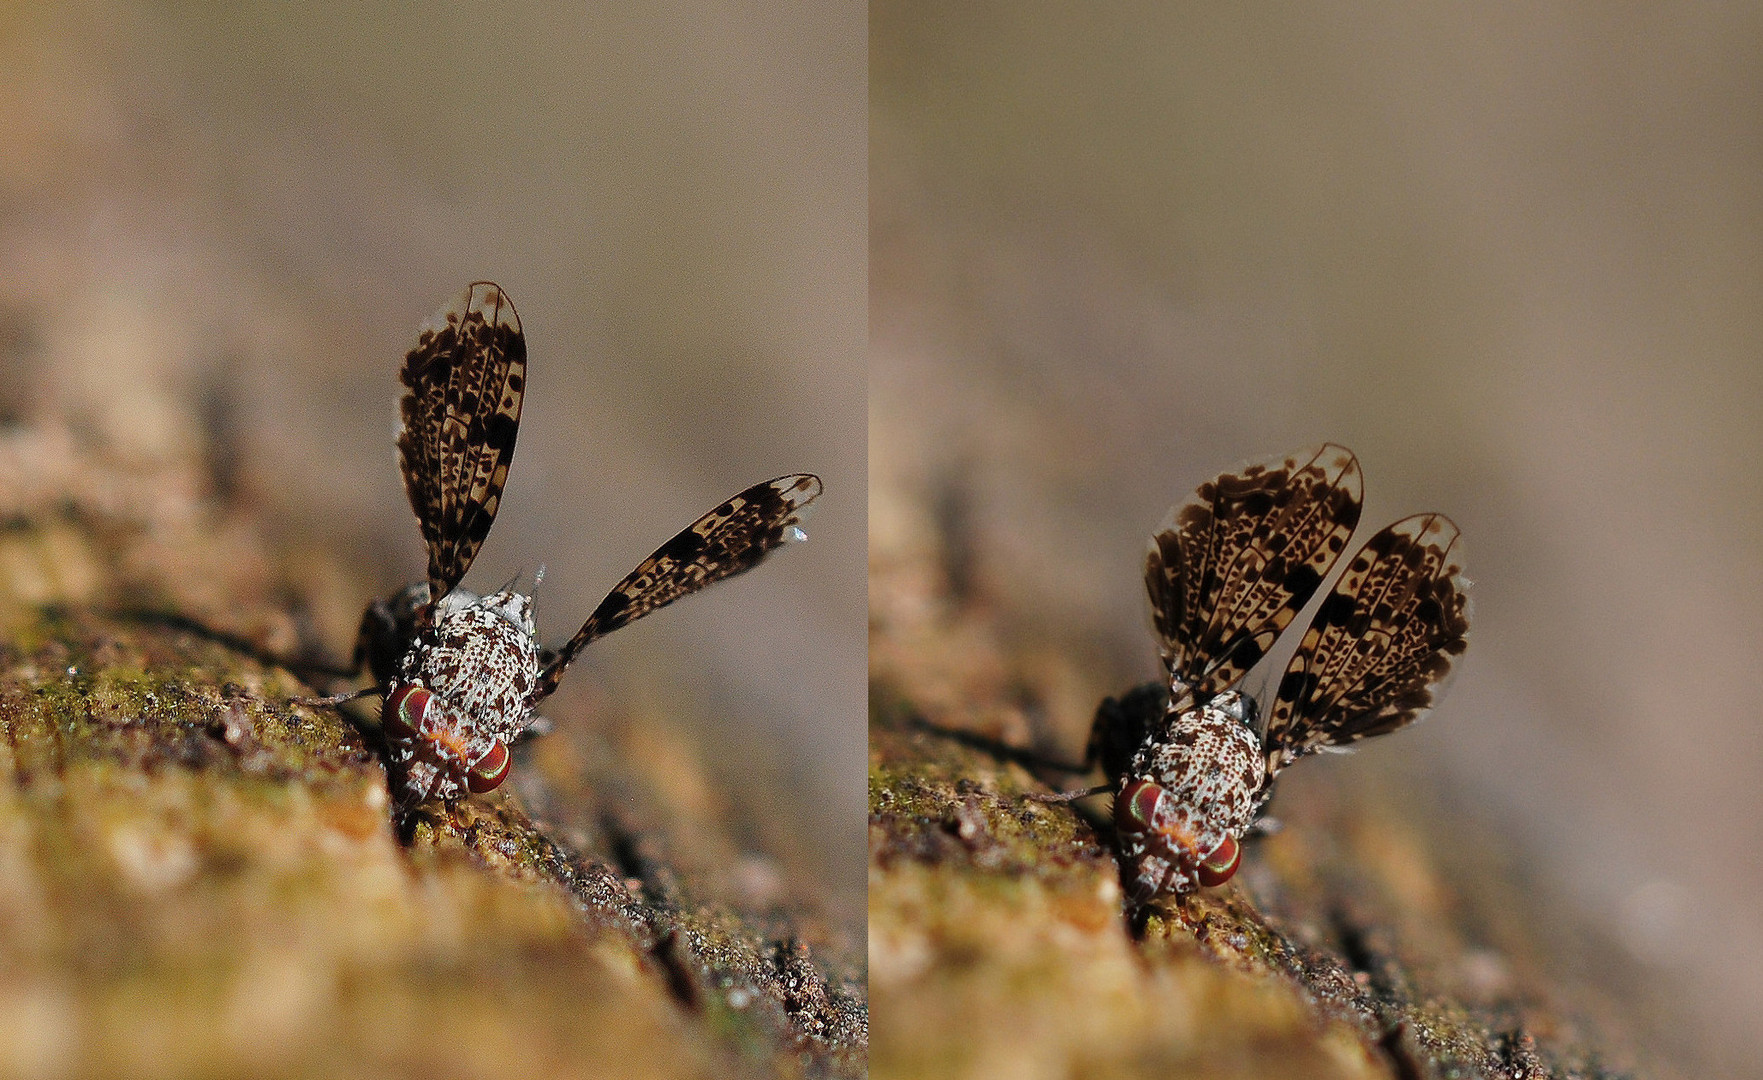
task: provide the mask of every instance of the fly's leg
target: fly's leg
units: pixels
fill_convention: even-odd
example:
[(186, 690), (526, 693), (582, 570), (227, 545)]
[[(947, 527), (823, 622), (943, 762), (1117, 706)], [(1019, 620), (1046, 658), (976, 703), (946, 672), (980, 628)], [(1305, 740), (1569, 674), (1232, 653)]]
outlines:
[(534, 715), (527, 720), (526, 724), (509, 742), (510, 747), (524, 743), (534, 738), (551, 734), (554, 729), (554, 724), (548, 717)]
[(1099, 706), (1092, 725), (1085, 756), (1086, 770), (1099, 763), (1111, 779), (1125, 774), (1135, 754), (1155, 730), (1168, 711), (1169, 691), (1163, 683), (1147, 683), (1131, 690), (1117, 699), (1108, 697)]
[(393, 604), (378, 598), (367, 605), (360, 621), (350, 667), (339, 675), (351, 680), (360, 675), (364, 669), (371, 669), (377, 684), (366, 689), (319, 697), (298, 697), (291, 699), (292, 703), (315, 707), (333, 707), (382, 693), (390, 683), (390, 677), (402, 653), (402, 646), (396, 641), (400, 628)]
[(1061, 766), (1071, 773), (1087, 773), (1100, 764), (1110, 782), (1099, 786), (1043, 795), (1037, 794), (1028, 796), (1031, 800), (1059, 804), (1109, 792), (1118, 778), (1125, 774), (1133, 757), (1167, 712), (1168, 691), (1162, 684), (1150, 683), (1133, 689), (1118, 699), (1108, 698), (1101, 703), (1094, 718), (1081, 767)]
[(1112, 791), (1112, 784), (1103, 784), (1098, 786), (1053, 793), (1030, 793), (1024, 796), (1027, 800), (1051, 804), (1064, 804), (1084, 798), (1108, 793)]

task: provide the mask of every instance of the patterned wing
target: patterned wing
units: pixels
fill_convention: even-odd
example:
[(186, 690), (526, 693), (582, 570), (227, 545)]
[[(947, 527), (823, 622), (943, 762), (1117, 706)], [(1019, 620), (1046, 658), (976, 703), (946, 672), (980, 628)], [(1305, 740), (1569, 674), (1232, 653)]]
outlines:
[(1281, 680), (1264, 737), (1271, 774), (1310, 752), (1393, 731), (1416, 720), (1435, 704), (1436, 684), (1448, 674), (1466, 645), (1469, 606), (1462, 566), (1463, 551), (1458, 528), (1442, 514), (1420, 514), (1398, 521), (1372, 537), (1357, 553), (1316, 614)]
[(1356, 457), (1343, 446), (1327, 444), (1302, 454), (1256, 462), (1201, 485), (1193, 497), (1173, 509), (1170, 520), (1152, 537), (1145, 570), (1153, 620), (1170, 673), (1197, 697), (1203, 698), (1233, 686), (1264, 654), (1311, 597), (1339, 557), (1358, 522), (1362, 501), (1362, 478)]
[(397, 444), (406, 490), (428, 548), (430, 597), (437, 602), (464, 577), (494, 521), (514, 450), (525, 385), (526, 351), (519, 319), (505, 293), (494, 283), (476, 282), (421, 327), (417, 345), (406, 357), (400, 377), (404, 387)]
[(544, 667), (531, 699), (534, 704), (553, 693), (565, 669), (588, 643), (706, 586), (754, 567), (783, 542), (804, 538), (798, 526), (804, 515), (804, 508), (822, 492), (821, 480), (812, 474), (794, 474), (752, 486), (715, 508), (655, 551), (609, 593), (578, 632)]

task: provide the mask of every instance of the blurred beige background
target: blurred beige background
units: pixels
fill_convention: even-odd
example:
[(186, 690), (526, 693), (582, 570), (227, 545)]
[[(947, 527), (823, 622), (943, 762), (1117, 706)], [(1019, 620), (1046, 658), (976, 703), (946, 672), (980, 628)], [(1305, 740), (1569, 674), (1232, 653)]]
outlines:
[[(1763, 858), (1763, 664), (1763, 363), (1763, 12), (1722, 6), (1165, 5), (943, 4), (881, 0), (871, 5), (872, 555), (912, 547), (938, 526), (921, 508), (940, 506), (964, 526), (976, 591), (1030, 621), (1059, 626), (1121, 687), (1157, 671), (1138, 570), (1148, 530), (1200, 481), (1243, 459), (1337, 439), (1359, 452), (1367, 478), (1366, 532), (1412, 511), (1444, 509), (1464, 528), (1477, 608), (1462, 676), (1431, 721), (1361, 752), (1296, 769), (1286, 783), (1349, 784), (1353, 770), (1384, 766), (1431, 778), (1439, 797), (1481, 809), (1539, 887), (1568, 899), (1637, 981), (1626, 993), (1679, 1029), (1653, 1049), (1709, 1062), (1727, 1075), (1763, 1076)], [(1049, 717), (1053, 744), (1078, 754), (1092, 703)]]
[[(828, 489), (809, 524), (812, 543), (596, 645), (579, 663), (550, 711), (565, 739), (593, 723), (594, 699), (681, 716), (728, 799), (783, 804), (793, 852), (852, 936), (862, 928), (861, 792), (864, 698), (866, 85), (862, 4), (140, 4), (101, 1), (55, 5), (0, 2), (0, 408), (6, 420), (63, 418), (123, 456), (208, 453), (204, 432), (220, 432), (227, 476), (292, 539), (338, 550), (382, 590), (421, 576), (422, 546), (393, 464), (391, 438), (397, 367), (420, 322), (476, 277), (500, 281), (517, 303), (529, 342), (529, 385), (518, 453), (499, 521), (466, 584), (483, 590), (548, 564), (537, 615), (547, 640), (567, 638), (609, 586), (676, 530), (742, 486), (796, 469), (820, 472)], [(333, 650), (347, 650), (363, 594), (318, 611)]]

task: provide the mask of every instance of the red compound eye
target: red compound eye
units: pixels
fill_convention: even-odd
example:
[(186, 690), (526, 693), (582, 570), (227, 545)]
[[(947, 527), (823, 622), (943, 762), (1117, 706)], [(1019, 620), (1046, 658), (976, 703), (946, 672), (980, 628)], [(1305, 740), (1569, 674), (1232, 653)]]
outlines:
[(1115, 801), (1115, 816), (1117, 828), (1126, 831), (1145, 831), (1151, 829), (1155, 808), (1164, 791), (1159, 785), (1141, 780), (1135, 780), (1125, 787)]
[(511, 756), (505, 743), (498, 739), (493, 741), (490, 749), (469, 769), (467, 781), (470, 792), (481, 793), (491, 791), (501, 784), (510, 770)]
[(417, 736), (433, 695), (424, 688), (404, 683), (395, 688), (385, 699), (382, 710), (382, 725), (388, 737), (410, 739)]
[(1197, 870), (1200, 884), (1207, 887), (1217, 886), (1229, 880), (1236, 872), (1240, 863), (1240, 847), (1234, 838), (1228, 836)]

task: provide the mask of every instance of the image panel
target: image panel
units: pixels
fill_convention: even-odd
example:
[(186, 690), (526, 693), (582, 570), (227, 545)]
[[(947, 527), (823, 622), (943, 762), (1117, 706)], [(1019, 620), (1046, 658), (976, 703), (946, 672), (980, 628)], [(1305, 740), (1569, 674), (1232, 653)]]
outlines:
[(1756, 536), (1763, 316), (1754, 98), (1759, 40), (1752, 12), (1615, 13), (1601, 7), (1450, 12), (1292, 4), (1233, 10), (1177, 6), (943, 5), (883, 0), (871, 5), (870, 955), (876, 1077), (1028, 1075), (1763, 1075), (1752, 1031), (1762, 1002), (1754, 739), (1763, 554)]
[(8, 861), (3, 1006), (21, 1037), (0, 1051), (4, 1075), (862, 1076), (867, 1020), (863, 771), (866, 735), (867, 13), (862, 4), (787, 4), (758, 9), (651, 5), (98, 3), (12, 6), (0, 41), (0, 497), (0, 725), (7, 734), (0, 815)]

